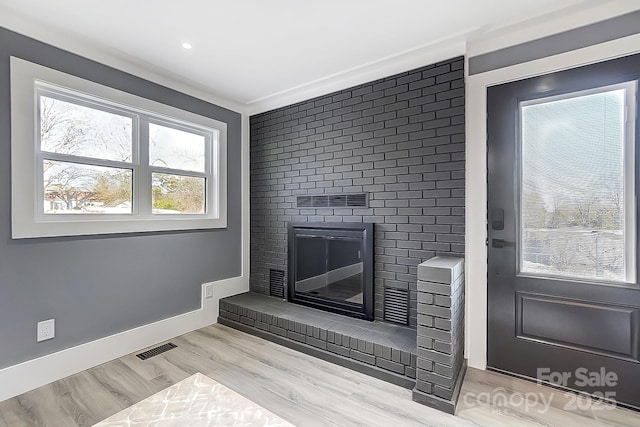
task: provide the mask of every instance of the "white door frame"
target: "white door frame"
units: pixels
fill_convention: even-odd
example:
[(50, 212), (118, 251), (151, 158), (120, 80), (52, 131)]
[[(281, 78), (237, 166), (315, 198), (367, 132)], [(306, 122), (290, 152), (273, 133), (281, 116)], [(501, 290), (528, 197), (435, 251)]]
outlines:
[(507, 67), (469, 76), (467, 58), (466, 95), (466, 148), (465, 245), (465, 271), (466, 295), (465, 314), (466, 318), (465, 339), (465, 354), (468, 360), (468, 366), (480, 369), (486, 369), (487, 363), (487, 249), (486, 245), (487, 233), (487, 172), (486, 155), (487, 151), (486, 104), (486, 91), (487, 87), (620, 57), (640, 52), (640, 34), (631, 36), (561, 54)]

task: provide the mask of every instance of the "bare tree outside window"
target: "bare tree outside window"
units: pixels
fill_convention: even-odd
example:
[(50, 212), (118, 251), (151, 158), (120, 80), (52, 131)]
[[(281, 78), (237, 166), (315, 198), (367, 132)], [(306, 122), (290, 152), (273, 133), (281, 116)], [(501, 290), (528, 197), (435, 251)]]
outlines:
[[(206, 179), (202, 176), (206, 171), (205, 158), (206, 136), (156, 123), (149, 123), (149, 144), (149, 162), (156, 172), (152, 173), (152, 194), (153, 214), (170, 214), (174, 213), (187, 214), (201, 214), (206, 212), (205, 198), (206, 190)], [(165, 173), (164, 169), (170, 169), (171, 173)]]
[[(123, 162), (132, 162), (132, 118), (49, 97), (41, 96), (40, 106), (41, 150), (45, 152), (78, 157), (78, 163), (52, 160), (48, 159), (43, 160), (44, 193), (45, 200), (44, 207), (46, 214), (84, 213), (89, 214), (127, 214), (132, 212), (133, 171), (129, 169), (115, 168), (86, 164), (86, 158)], [(166, 169), (205, 173), (205, 136), (166, 126), (149, 123), (150, 146), (150, 166)], [(205, 214), (206, 181), (204, 177), (175, 174), (152, 173), (152, 194), (153, 214)]]
[(162, 214), (171, 213), (200, 214), (205, 212), (205, 178), (153, 173), (152, 186), (153, 205), (154, 213)]
[[(132, 162), (132, 118), (45, 96), (40, 96), (40, 143), (42, 152), (78, 157), (80, 162), (85, 158), (91, 158), (124, 162)], [(132, 170), (52, 160), (44, 158), (43, 162), (44, 208), (46, 214), (67, 213), (131, 213), (132, 205)]]

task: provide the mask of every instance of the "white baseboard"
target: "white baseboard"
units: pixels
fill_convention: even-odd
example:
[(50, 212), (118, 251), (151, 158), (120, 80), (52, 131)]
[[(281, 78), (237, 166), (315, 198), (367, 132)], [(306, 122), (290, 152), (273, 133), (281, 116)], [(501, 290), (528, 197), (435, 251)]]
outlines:
[(219, 310), (219, 300), (225, 297), (249, 291), (248, 276), (241, 276), (209, 283), (213, 286), (213, 298), (204, 299), (204, 287), (209, 284), (202, 284), (202, 295), (201, 308), (196, 310), (129, 330), (11, 366), (0, 370), (0, 402), (71, 375), (183, 334), (217, 322)]

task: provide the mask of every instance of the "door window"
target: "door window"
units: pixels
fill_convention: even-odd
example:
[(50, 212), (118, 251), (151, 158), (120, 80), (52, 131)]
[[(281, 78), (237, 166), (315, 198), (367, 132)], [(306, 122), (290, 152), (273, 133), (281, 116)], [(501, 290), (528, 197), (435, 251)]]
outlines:
[(636, 82), (631, 82), (584, 91), (520, 102), (520, 166), (519, 269), (521, 274), (573, 278), (602, 281), (635, 282), (634, 129)]

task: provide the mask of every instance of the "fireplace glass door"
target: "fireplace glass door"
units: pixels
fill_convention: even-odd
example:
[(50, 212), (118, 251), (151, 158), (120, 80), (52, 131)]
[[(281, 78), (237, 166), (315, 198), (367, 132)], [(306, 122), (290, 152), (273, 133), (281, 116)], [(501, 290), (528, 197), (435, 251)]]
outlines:
[(370, 282), (372, 274), (368, 271), (371, 267), (371, 251), (367, 247), (370, 237), (364, 229), (341, 228), (335, 225), (316, 228), (307, 225), (303, 227), (293, 227), (290, 237), (289, 299), (296, 302), (363, 318), (369, 318), (366, 312), (371, 310), (368, 303), (372, 298)]
[(304, 235), (297, 235), (296, 240), (296, 245), (298, 249), (296, 264), (296, 274), (295, 291), (299, 293), (345, 303), (353, 303), (361, 305), (363, 301), (363, 274), (362, 239), (343, 237), (323, 237)]

